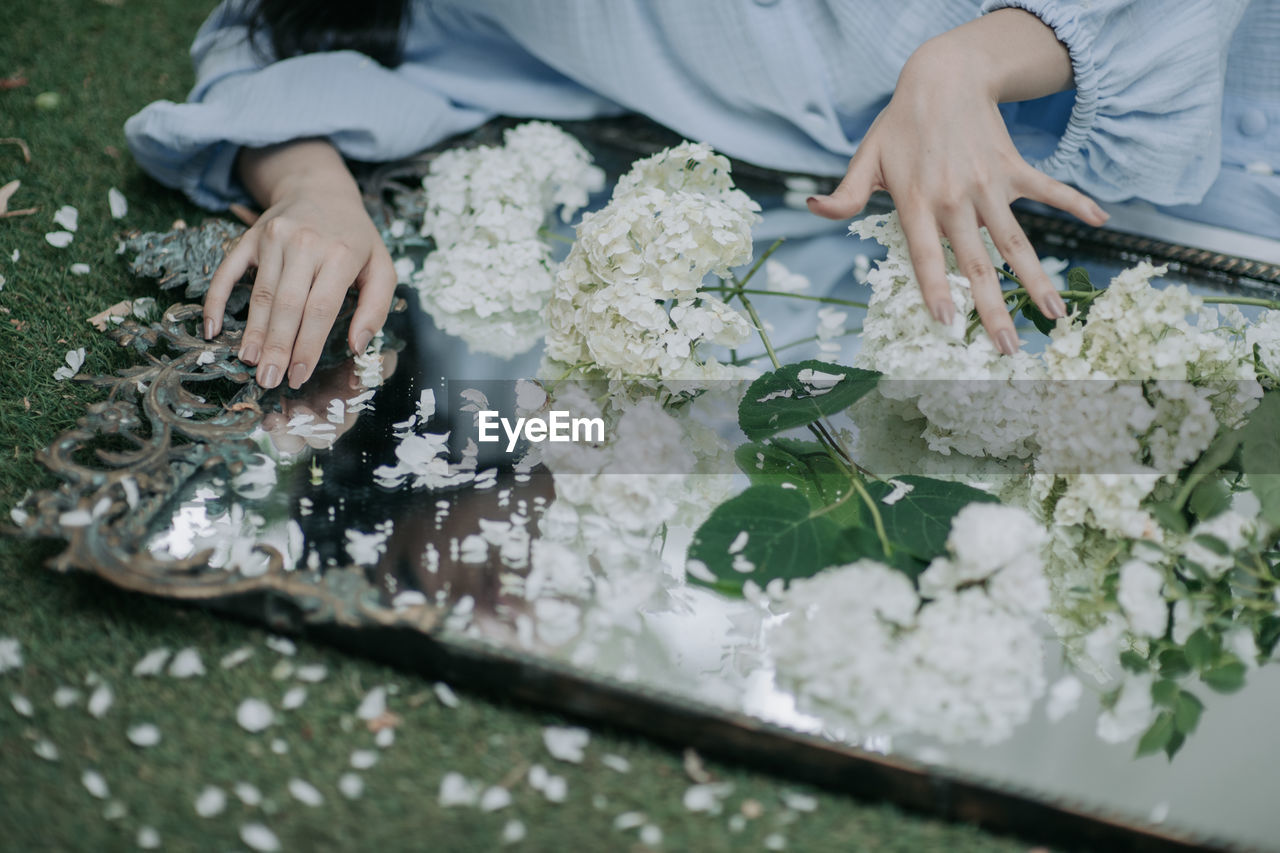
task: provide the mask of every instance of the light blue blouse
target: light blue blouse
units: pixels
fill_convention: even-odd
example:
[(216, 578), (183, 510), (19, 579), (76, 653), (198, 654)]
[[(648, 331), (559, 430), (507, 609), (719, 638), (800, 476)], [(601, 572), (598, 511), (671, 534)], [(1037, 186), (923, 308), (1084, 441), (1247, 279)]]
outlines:
[(380, 162), (404, 157), (500, 114), (564, 120), (636, 111), (743, 160), (787, 171), (839, 176), (871, 122), (887, 102), (904, 61), (923, 41), (993, 8), (1019, 7), (1038, 15), (1070, 50), (1076, 90), (1002, 108), (1018, 149), (1039, 168), (1103, 201), (1142, 198), (1183, 216), (1280, 239), (1280, 98), (1280, 0), (894, 0), (418, 0), (411, 5), (403, 65), (390, 70), (353, 51), (325, 52), (269, 63), (245, 40), (246, 0), (225, 0), (202, 26), (191, 49), (198, 79), (186, 103), (154, 102), (125, 123), (128, 141), (142, 168), (209, 209), (248, 199), (232, 170), (236, 150), (304, 137), (326, 136), (349, 158)]

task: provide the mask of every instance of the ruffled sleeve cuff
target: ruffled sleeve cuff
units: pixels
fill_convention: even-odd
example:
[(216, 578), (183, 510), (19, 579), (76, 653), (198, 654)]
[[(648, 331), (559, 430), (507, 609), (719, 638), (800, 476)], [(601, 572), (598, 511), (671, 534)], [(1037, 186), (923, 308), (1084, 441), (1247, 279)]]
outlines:
[(424, 89), (356, 51), (308, 54), (264, 67), (222, 74), (218, 82), (202, 88), (200, 100), (179, 104), (167, 101), (155, 102), (127, 121), (124, 133), (140, 166), (163, 184), (180, 189), (199, 205), (221, 210), (233, 202), (248, 202), (248, 195), (232, 170), (238, 150), (244, 146), (259, 147), (302, 138), (328, 138), (346, 158), (382, 162), (408, 156), (449, 136), (472, 129), (492, 117), (490, 112), (453, 103), (441, 95)]
[(1075, 81), (1075, 101), (1068, 125), (1052, 154), (1032, 164), (1056, 179), (1063, 180), (1106, 202), (1138, 197), (1161, 205), (1196, 203), (1211, 185), (1221, 164), (1222, 95), (1228, 42), (1248, 0), (1094, 0), (1088, 3), (1065, 0), (985, 0), (982, 12), (1015, 7), (1037, 15), (1069, 50)]

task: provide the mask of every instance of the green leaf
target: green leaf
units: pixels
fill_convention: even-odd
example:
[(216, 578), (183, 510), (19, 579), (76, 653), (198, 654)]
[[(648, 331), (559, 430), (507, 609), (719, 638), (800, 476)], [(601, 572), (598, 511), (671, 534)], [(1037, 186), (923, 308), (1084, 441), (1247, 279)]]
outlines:
[(1179, 695), (1179, 688), (1176, 682), (1167, 678), (1153, 682), (1151, 689), (1152, 700), (1155, 704), (1172, 708), (1175, 704)]
[(1184, 645), (1186, 658), (1191, 667), (1202, 672), (1218, 657), (1219, 647), (1217, 640), (1204, 628), (1199, 628), (1190, 635)]
[[(703, 563), (716, 579), (711, 581), (690, 578), (727, 593), (740, 594), (745, 580), (750, 579), (763, 586), (776, 577), (788, 580), (810, 576), (830, 566), (851, 562), (865, 556), (884, 556), (876, 539), (874, 554), (867, 554), (867, 538), (848, 532), (826, 515), (814, 515), (808, 499), (797, 490), (771, 485), (756, 485), (716, 507), (695, 534), (689, 549), (689, 558)], [(754, 567), (750, 572), (734, 569), (735, 557), (740, 567), (745, 561)], [(743, 531), (747, 534), (745, 543), (737, 543)], [(740, 544), (736, 554), (729, 551), (736, 544)]]
[(1262, 517), (1274, 526), (1280, 526), (1280, 392), (1265, 393), (1262, 400), (1252, 413), (1244, 430), (1244, 438), (1241, 447), (1241, 465), (1248, 478), (1249, 487), (1259, 499)]
[(847, 471), (836, 463), (818, 442), (774, 438), (764, 442), (752, 442), (741, 445), (735, 450), (735, 461), (753, 485), (788, 485), (800, 491), (810, 502), (812, 509), (816, 510), (845, 501), (829, 513), (832, 520), (845, 527), (858, 526), (862, 520), (864, 503), (855, 497), (844, 500), (853, 488)]
[(1166, 678), (1176, 678), (1190, 673), (1191, 668), (1182, 649), (1173, 648), (1162, 651), (1158, 657), (1161, 675)]
[(1215, 438), (1197, 460), (1185, 477), (1182, 486), (1173, 501), (1174, 506), (1181, 508), (1186, 504), (1194, 489), (1210, 474), (1226, 465), (1231, 461), (1244, 438), (1244, 430), (1242, 428), (1223, 433)]
[(1175, 730), (1172, 713), (1167, 711), (1159, 713), (1155, 720), (1139, 740), (1136, 755), (1138, 757), (1154, 753), (1164, 749), (1174, 734)]
[(1068, 270), (1067, 277), (1067, 281), (1068, 289), (1072, 291), (1091, 292), (1096, 290), (1086, 268), (1077, 266)]
[(1021, 310), (1021, 315), (1031, 322), (1037, 330), (1046, 335), (1052, 332), (1056, 325), (1056, 321), (1048, 319), (1034, 303), (1028, 302)]
[(1268, 615), (1261, 618), (1255, 626), (1256, 636), (1259, 658), (1263, 660), (1270, 658), (1280, 638), (1280, 617), (1273, 615)]
[(1218, 664), (1202, 674), (1201, 679), (1212, 689), (1221, 693), (1231, 693), (1237, 691), (1244, 685), (1246, 669), (1245, 665), (1237, 659)]
[(1218, 515), (1227, 509), (1230, 503), (1231, 493), (1225, 482), (1217, 477), (1203, 480), (1191, 493), (1188, 506), (1192, 513), (1200, 520), (1206, 520)]
[(927, 561), (945, 552), (945, 544), (954, 516), (966, 505), (977, 502), (998, 503), (998, 499), (989, 493), (964, 484), (916, 476), (905, 476), (894, 479), (912, 488), (893, 504), (884, 504), (882, 499), (894, 489), (894, 485), (878, 481), (867, 484), (867, 490), (877, 503), (889, 540), (895, 549), (900, 548), (912, 556)]
[(1190, 734), (1197, 726), (1204, 706), (1200, 700), (1189, 692), (1183, 691), (1178, 695), (1174, 710), (1174, 722), (1176, 730), (1183, 734)]
[(1150, 504), (1146, 508), (1161, 526), (1172, 531), (1185, 534), (1189, 530), (1186, 518), (1174, 503), (1168, 501)]
[(1124, 669), (1134, 673), (1139, 674), (1147, 671), (1148, 665), (1148, 660), (1133, 650), (1126, 650), (1120, 654), (1119, 659), (1121, 665)]
[(1173, 758), (1185, 742), (1185, 735), (1177, 730), (1175, 725), (1175, 730), (1165, 745), (1164, 750), (1169, 760)]
[[(880, 377), (877, 372), (811, 360), (786, 365), (765, 374), (751, 383), (739, 404), (738, 414), (740, 426), (749, 439), (756, 441), (786, 430), (814, 423), (822, 417), (843, 411), (874, 388)], [(829, 388), (815, 387), (800, 380), (800, 372), (808, 370), (843, 377)]]

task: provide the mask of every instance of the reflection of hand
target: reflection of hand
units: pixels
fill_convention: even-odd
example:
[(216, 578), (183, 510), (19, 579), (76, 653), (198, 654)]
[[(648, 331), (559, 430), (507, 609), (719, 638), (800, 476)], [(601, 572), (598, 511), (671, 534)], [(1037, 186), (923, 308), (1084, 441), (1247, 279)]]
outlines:
[(1066, 315), (1066, 309), (1008, 206), (1018, 198), (1031, 198), (1068, 212), (1095, 226), (1108, 218), (1098, 205), (1080, 192), (1041, 173), (1024, 161), (1014, 146), (998, 110), (998, 102), (1034, 98), (1071, 87), (1070, 57), (1051, 29), (1027, 12), (1011, 9), (993, 13), (924, 44), (906, 63), (892, 98), (860, 144), (843, 181), (830, 196), (810, 198), (810, 210), (828, 218), (847, 218), (861, 210), (874, 190), (887, 190), (896, 204), (924, 299), (935, 319), (949, 324), (954, 311), (938, 234), (948, 237), (960, 270), (970, 281), (975, 306), (989, 335), (1001, 351), (1011, 355), (1019, 344), (1001, 295), (998, 279), (978, 229), (985, 224), (997, 248), (1021, 279), (1038, 308), (1050, 319)]
[(239, 356), (246, 363), (257, 365), (257, 381), (265, 388), (275, 387), (287, 374), (290, 386), (297, 389), (311, 376), (349, 287), (354, 283), (360, 294), (350, 326), (349, 346), (359, 354), (386, 320), (397, 278), (390, 256), (363, 205), (359, 191), (337, 152), (326, 142), (307, 140), (267, 149), (245, 150), (241, 156), (241, 175), (267, 208), (224, 259), (212, 279), (204, 305), (206, 337), (217, 335), (231, 288), (251, 266), (257, 269)]
[[(356, 423), (360, 413), (347, 410), (347, 401), (368, 390), (367, 386), (362, 382), (353, 359), (347, 359), (342, 364), (320, 371), (308, 385), (305, 393), (295, 397), (282, 395), (280, 399), (281, 411), (265, 414), (262, 424), (276, 450), (284, 456), (293, 456), (307, 447), (315, 449), (327, 449)], [(307, 435), (291, 433), (287, 424), (297, 416), (313, 415), (312, 424), (328, 424), (333, 430), (323, 429), (315, 434)], [(398, 354), (392, 349), (382, 351), (381, 371), (383, 381), (393, 374), (397, 364)], [(328, 419), (330, 403), (334, 400), (342, 401), (343, 421), (336, 423)]]

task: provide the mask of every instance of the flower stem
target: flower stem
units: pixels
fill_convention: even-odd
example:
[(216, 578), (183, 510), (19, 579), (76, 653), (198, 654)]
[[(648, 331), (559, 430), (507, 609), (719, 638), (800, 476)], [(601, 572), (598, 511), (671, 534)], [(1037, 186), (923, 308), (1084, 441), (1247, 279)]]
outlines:
[(754, 295), (775, 296), (864, 309), (868, 307), (867, 303), (831, 297), (768, 290), (741, 288), (728, 286), (722, 287), (701, 287), (700, 291), (715, 292), (727, 292), (732, 295), (744, 293)]
[[(820, 340), (819, 336), (813, 335), (808, 337), (789, 342), (785, 344), (775, 346), (775, 352), (781, 352), (785, 350)], [(731, 363), (735, 365), (747, 364), (765, 356), (764, 352), (740, 357), (735, 355), (736, 350), (731, 350)], [(861, 333), (862, 326), (846, 328), (830, 339), (838, 338)]]

